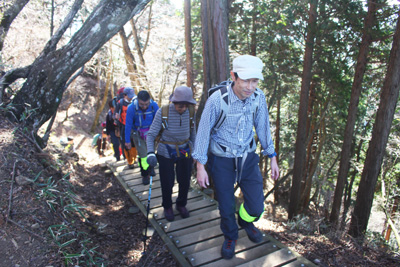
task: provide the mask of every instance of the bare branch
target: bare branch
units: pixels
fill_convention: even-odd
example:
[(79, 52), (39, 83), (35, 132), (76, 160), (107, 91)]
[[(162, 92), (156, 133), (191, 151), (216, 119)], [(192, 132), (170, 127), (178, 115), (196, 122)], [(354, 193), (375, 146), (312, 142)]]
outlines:
[(42, 53), (47, 53), (56, 49), (57, 44), (65, 32), (67, 30), (76, 14), (79, 10), (84, 0), (75, 0), (75, 1), (69, 13), (65, 18), (63, 22), (57, 31), (51, 38), (47, 43)]
[(30, 0), (17, 0), (5, 11), (2, 18), (0, 22), (0, 50), (1, 52), (3, 47), (4, 41), (5, 39), (11, 24), (24, 7), (29, 1)]
[(27, 78), (31, 69), (32, 65), (31, 65), (21, 68), (14, 69), (7, 72), (0, 78), (0, 105), (2, 104), (2, 100), (4, 91), (6, 87), (13, 83), (15, 81), (20, 78)]

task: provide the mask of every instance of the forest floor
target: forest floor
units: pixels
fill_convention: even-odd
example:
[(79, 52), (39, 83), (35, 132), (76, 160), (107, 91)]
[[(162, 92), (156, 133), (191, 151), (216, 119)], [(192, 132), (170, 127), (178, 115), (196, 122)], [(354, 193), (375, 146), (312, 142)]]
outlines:
[[(142, 213), (131, 214), (129, 210), (133, 203), (113, 175), (100, 165), (101, 160), (91, 146), (91, 136), (78, 127), (58, 122), (46, 148), (41, 152), (30, 138), (0, 114), (0, 266), (91, 266), (103, 264), (109, 266), (176, 266), (176, 262), (161, 239), (156, 233), (148, 240), (146, 255), (142, 255), (143, 248), (142, 231), (145, 227), (146, 218)], [(379, 243), (368, 241), (361, 245), (349, 236), (331, 232), (324, 226), (322, 218), (315, 214), (302, 218), (296, 222), (288, 222), (286, 208), (266, 202), (267, 211), (265, 217), (256, 224), (277, 240), (319, 266), (400, 266), (400, 257), (392, 253)], [(61, 146), (59, 140), (69, 135), (75, 135), (76, 154)]]

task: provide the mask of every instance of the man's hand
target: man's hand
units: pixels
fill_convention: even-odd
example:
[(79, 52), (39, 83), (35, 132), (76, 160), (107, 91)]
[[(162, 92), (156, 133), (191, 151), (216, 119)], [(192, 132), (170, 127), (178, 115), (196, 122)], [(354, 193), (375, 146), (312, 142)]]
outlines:
[(153, 153), (155, 152), (150, 152), (152, 153), (148, 153), (147, 156), (147, 162), (151, 167), (155, 167), (156, 166), (158, 162), (155, 154)]
[(132, 148), (131, 143), (125, 143), (125, 148), (126, 150), (130, 150)]
[(197, 163), (197, 181), (199, 185), (203, 188), (207, 188), (208, 185), (209, 187), (209, 180), (208, 175), (205, 169), (204, 165), (198, 162)]
[(271, 161), (271, 177), (273, 180), (277, 180), (279, 177), (279, 168), (278, 166), (276, 157), (274, 157), (270, 159)]

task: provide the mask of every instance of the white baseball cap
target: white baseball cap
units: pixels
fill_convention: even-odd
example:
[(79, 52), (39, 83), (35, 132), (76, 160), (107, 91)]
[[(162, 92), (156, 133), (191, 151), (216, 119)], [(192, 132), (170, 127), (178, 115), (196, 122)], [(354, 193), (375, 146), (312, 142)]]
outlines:
[(249, 55), (243, 55), (236, 57), (233, 61), (233, 67), (232, 71), (237, 73), (239, 77), (240, 78), (245, 80), (248, 79), (256, 78), (262, 80), (263, 80), (262, 70), (264, 65), (262, 61), (257, 57)]

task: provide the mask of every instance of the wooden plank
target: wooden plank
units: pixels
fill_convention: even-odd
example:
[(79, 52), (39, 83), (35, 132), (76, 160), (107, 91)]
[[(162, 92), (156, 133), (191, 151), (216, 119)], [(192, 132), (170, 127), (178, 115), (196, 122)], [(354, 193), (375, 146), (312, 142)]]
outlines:
[(206, 214), (201, 214), (187, 218), (186, 220), (182, 220), (174, 222), (169, 222), (165, 220), (161, 220), (162, 223), (166, 226), (165, 231), (167, 232), (171, 232), (175, 231), (195, 225), (209, 221), (219, 218), (219, 213), (218, 209), (213, 211), (209, 212)]
[(168, 235), (177, 236), (185, 235), (191, 233), (203, 230), (220, 224), (220, 218), (209, 221), (195, 225), (191, 226), (192, 227), (184, 228), (182, 229), (168, 234)]
[(275, 266), (280, 266), (293, 261), (296, 260), (296, 256), (287, 248), (283, 248), (261, 257), (237, 266), (246, 267)]
[(303, 267), (307, 266), (308, 267), (317, 266), (304, 258), (300, 257), (297, 257), (295, 261), (282, 265), (282, 267)]
[[(214, 207), (215, 210), (217, 207), (215, 204), (215, 202), (211, 202), (210, 199), (205, 199), (201, 197), (198, 198), (196, 198), (196, 201), (188, 201), (186, 206), (191, 215), (192, 215), (196, 214), (194, 212), (198, 210), (210, 207)], [(152, 213), (156, 214), (155, 216), (158, 220), (163, 219), (164, 219), (164, 208), (162, 207), (151, 209)], [(175, 206), (173, 206), (174, 215), (178, 215), (179, 214), (177, 210), (176, 211)]]
[[(145, 185), (144, 185), (141, 180), (140, 183), (134, 186), (132, 186), (128, 183), (126, 184), (132, 188), (134, 192), (144, 192), (149, 190), (149, 184)], [(161, 188), (161, 184), (160, 180), (156, 180), (153, 178), (152, 188)]]
[[(220, 250), (225, 238), (224, 237), (221, 230), (220, 229), (220, 234), (217, 234), (217, 232), (214, 232), (216, 236), (211, 237), (208, 239), (201, 241), (200, 239), (198, 242), (188, 246), (182, 247), (181, 246), (180, 250), (185, 252), (185, 254), (189, 255), (202, 251), (209, 249), (211, 247), (215, 247), (219, 252)], [(242, 229), (241, 228), (238, 232), (238, 237), (239, 239), (243, 238), (246, 238), (247, 236), (246, 232)], [(210, 229), (216, 227), (220, 228), (220, 227), (219, 223), (218, 225), (208, 228)], [(175, 237), (174, 239), (179, 239), (179, 237)], [(206, 231), (209, 229), (206, 229), (202, 231)], [(269, 240), (267, 239), (264, 241), (266, 242)], [(201, 233), (199, 232), (201, 231), (197, 232), (195, 233)]]
[(206, 229), (189, 233), (190, 234), (175, 236), (174, 240), (177, 245), (179, 249), (180, 248), (194, 244), (198, 244), (204, 241), (222, 236), (222, 232), (220, 228), (220, 225), (216, 225)]
[[(224, 237), (219, 238), (218, 245), (215, 241), (207, 242), (209, 246), (207, 249), (200, 251), (196, 250), (196, 252), (191, 254), (187, 254), (189, 259), (194, 266), (204, 265), (204, 264), (212, 266), (235, 266), (239, 264), (243, 263), (244, 253), (251, 249), (253, 255), (258, 255), (256, 248), (261, 246), (264, 252), (272, 250), (277, 250), (276, 246), (273, 247), (273, 244), (266, 239), (259, 243), (258, 244), (254, 243), (248, 239), (247, 235), (242, 233), (240, 238), (237, 241), (235, 248), (235, 256), (228, 261), (222, 258), (221, 253), (221, 249), (224, 239)], [(253, 259), (257, 257), (251, 258)]]
[(235, 266), (244, 263), (246, 259), (254, 259), (260, 256), (274, 251), (278, 249), (275, 245), (268, 241), (270, 240), (265, 239), (260, 243), (257, 244), (250, 241), (247, 236), (238, 239), (235, 248), (235, 255), (232, 259), (228, 260), (223, 259), (221, 255), (221, 248), (223, 243), (223, 239), (218, 245), (205, 250), (188, 255), (190, 260), (194, 266), (202, 265), (207, 264), (204, 266)]
[[(160, 207), (162, 204), (162, 197), (154, 198), (152, 196), (150, 208), (152, 209), (158, 207)], [(189, 191), (188, 196), (188, 201), (193, 198), (197, 198), (201, 195), (195, 191)], [(174, 193), (173, 195), (172, 193), (172, 199), (174, 205), (176, 201), (177, 196), (178, 198), (178, 193)], [(142, 201), (145, 202), (145, 200)]]
[[(134, 192), (136, 196), (140, 199), (148, 199), (149, 190), (145, 191), (139, 192)], [(152, 193), (151, 197), (158, 197), (162, 196), (161, 186), (157, 188), (152, 188)], [(179, 189), (178, 185), (176, 185), (172, 188), (172, 192), (174, 193), (177, 193)], [(131, 190), (134, 191), (134, 187), (130, 187)]]
[[(123, 178), (126, 183), (130, 186), (133, 187), (143, 185), (142, 181), (142, 177), (140, 176), (136, 177), (138, 178), (127, 179), (126, 177), (124, 178)], [(159, 177), (158, 176), (154, 176), (156, 177), (153, 177), (153, 183), (157, 181), (159, 181)]]

